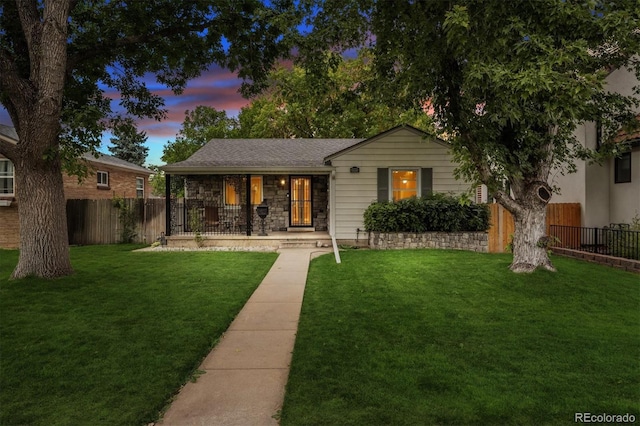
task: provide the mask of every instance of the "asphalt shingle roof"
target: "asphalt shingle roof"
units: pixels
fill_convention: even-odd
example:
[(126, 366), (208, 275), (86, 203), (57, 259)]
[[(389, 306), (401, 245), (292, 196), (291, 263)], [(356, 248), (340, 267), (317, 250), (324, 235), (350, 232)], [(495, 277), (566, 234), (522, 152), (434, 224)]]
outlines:
[(135, 171), (140, 171), (138, 172), (149, 174), (153, 173), (153, 171), (130, 162), (105, 154), (99, 153), (97, 159), (92, 153), (85, 153), (83, 156), (84, 159), (89, 161), (101, 163), (112, 166), (124, 168)]
[(9, 138), (17, 141), (18, 137), (14, 127), (12, 127), (0, 124), (0, 135), (2, 135)]
[(324, 160), (327, 156), (352, 146), (364, 140), (351, 138), (352, 139), (213, 139), (195, 153), (188, 160), (168, 165), (172, 167), (305, 167), (324, 166)]

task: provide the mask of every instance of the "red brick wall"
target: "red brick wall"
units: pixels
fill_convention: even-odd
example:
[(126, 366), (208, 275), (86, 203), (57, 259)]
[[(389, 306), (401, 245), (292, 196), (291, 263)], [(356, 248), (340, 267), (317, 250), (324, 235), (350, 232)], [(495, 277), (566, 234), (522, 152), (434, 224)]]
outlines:
[(10, 207), (0, 206), (0, 248), (17, 248), (19, 245), (19, 233), (18, 210), (17, 203), (13, 201)]
[[(127, 171), (100, 164), (95, 164), (91, 173), (88, 177), (83, 180), (81, 184), (78, 183), (78, 178), (74, 176), (63, 175), (64, 186), (66, 199), (97, 199), (112, 198), (116, 195), (123, 198), (136, 198), (136, 177), (140, 177), (144, 178), (145, 187), (144, 190), (144, 197), (148, 199), (150, 190), (148, 182), (148, 175), (135, 172), (136, 171)], [(109, 187), (98, 187), (96, 171), (109, 172)]]
[[(100, 164), (94, 163), (92, 172), (80, 185), (77, 177), (63, 174), (63, 181), (66, 199), (110, 199), (116, 195), (123, 198), (136, 198), (136, 177), (142, 177), (144, 181), (144, 197), (148, 198), (150, 194), (150, 188), (148, 180), (148, 175)], [(15, 198), (3, 197), (12, 201), (11, 207), (0, 207), (0, 248), (17, 248), (19, 244), (19, 231), (17, 202)], [(109, 187), (98, 189), (97, 178), (95, 171), (99, 171), (109, 172)], [(15, 192), (19, 193), (19, 188), (15, 187)]]

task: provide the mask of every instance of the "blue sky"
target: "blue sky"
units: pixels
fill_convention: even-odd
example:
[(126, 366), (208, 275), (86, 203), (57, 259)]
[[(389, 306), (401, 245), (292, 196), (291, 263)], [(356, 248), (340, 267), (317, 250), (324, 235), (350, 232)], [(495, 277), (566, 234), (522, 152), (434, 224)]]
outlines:
[[(184, 120), (186, 110), (192, 110), (199, 105), (204, 105), (212, 107), (218, 110), (225, 110), (228, 116), (237, 116), (241, 108), (250, 102), (241, 96), (238, 91), (241, 81), (236, 74), (216, 66), (212, 66), (198, 78), (190, 81), (181, 95), (176, 96), (169, 90), (150, 81), (148, 86), (153, 92), (162, 96), (165, 100), (165, 107), (168, 111), (166, 119), (160, 122), (149, 120), (139, 120), (137, 129), (145, 131), (148, 137), (147, 144), (150, 150), (145, 163), (158, 165), (163, 164), (160, 159), (165, 144), (170, 140), (174, 140)], [(12, 125), (7, 111), (0, 105), (0, 124)], [(104, 134), (103, 143), (99, 150), (109, 155), (108, 146), (110, 134)], [(117, 98), (117, 92), (108, 97)]]

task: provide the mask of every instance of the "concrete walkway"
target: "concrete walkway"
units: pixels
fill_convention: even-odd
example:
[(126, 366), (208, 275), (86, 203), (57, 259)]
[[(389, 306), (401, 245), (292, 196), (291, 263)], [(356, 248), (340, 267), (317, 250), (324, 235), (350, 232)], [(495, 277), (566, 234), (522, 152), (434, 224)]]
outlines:
[(303, 297), (310, 257), (316, 253), (327, 253), (328, 249), (292, 249), (279, 249), (279, 257), (218, 344), (206, 358), (199, 369), (206, 372), (193, 383), (187, 383), (178, 395), (159, 424), (168, 426), (189, 425), (236, 425), (241, 426), (278, 425), (277, 415), (282, 406)]

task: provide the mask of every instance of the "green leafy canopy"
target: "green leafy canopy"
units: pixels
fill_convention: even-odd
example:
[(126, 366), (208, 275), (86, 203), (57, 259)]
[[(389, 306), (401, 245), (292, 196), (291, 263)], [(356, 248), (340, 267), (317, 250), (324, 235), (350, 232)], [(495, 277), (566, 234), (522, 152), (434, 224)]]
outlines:
[[(98, 146), (103, 132), (125, 121), (125, 117), (161, 119), (165, 118), (164, 100), (147, 86), (153, 75), (157, 83), (179, 94), (189, 80), (197, 76), (213, 62), (236, 72), (245, 81), (243, 89), (248, 93), (261, 87), (266, 74), (277, 58), (288, 53), (283, 37), (290, 19), (290, 1), (278, 0), (265, 4), (259, 0), (227, 1), (158, 0), (153, 2), (93, 0), (71, 3), (68, 25), (64, 95), (62, 103), (60, 141), (66, 157), (71, 158)], [(21, 27), (21, 15), (32, 14), (38, 22), (45, 20), (47, 12), (64, 6), (46, 2), (21, 3), (8, 1), (0, 3), (0, 70), (15, 72), (14, 79), (0, 77), (0, 100), (7, 109), (16, 128), (20, 128), (23, 115), (18, 77), (27, 81), (34, 72), (29, 49), (31, 35)], [(109, 93), (117, 93), (117, 99), (111, 99)]]
[[(440, 134), (450, 142), (463, 177), (488, 184), (491, 189), (499, 192), (505, 180), (515, 189), (529, 187), (534, 181), (546, 181), (551, 168), (571, 169), (575, 158), (597, 158), (598, 153), (585, 149), (575, 138), (574, 131), (579, 123), (599, 120), (609, 136), (633, 119), (637, 98), (607, 92), (604, 79), (612, 69), (623, 67), (640, 73), (638, 57), (640, 42), (640, 7), (637, 0), (576, 2), (559, 2), (554, 0), (495, 2), (454, 1), (382, 2), (367, 0), (344, 2), (303, 0), (300, 5), (313, 28), (301, 41), (300, 61), (311, 71), (321, 75), (326, 74), (327, 67), (321, 59), (327, 46), (337, 51), (368, 46), (372, 48), (375, 82), (369, 88), (389, 103), (411, 105), (428, 103), (433, 107)], [(505, 202), (513, 208), (517, 208), (504, 193)]]

